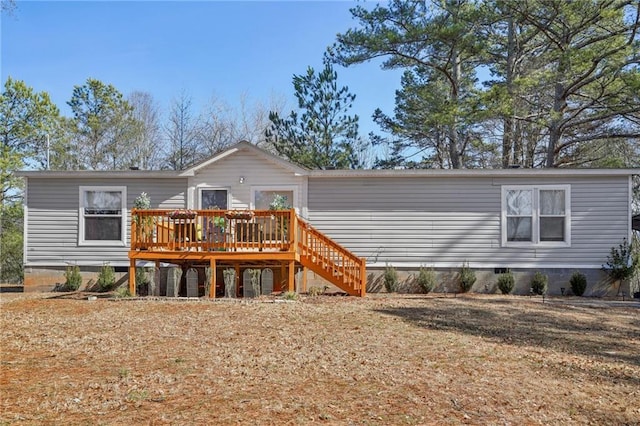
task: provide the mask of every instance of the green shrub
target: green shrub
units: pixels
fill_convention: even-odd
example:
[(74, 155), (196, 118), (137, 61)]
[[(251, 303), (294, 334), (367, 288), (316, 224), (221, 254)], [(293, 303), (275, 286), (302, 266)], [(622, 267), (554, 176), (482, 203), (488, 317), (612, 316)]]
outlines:
[(435, 288), (437, 281), (435, 272), (432, 266), (431, 268), (420, 267), (419, 272), (417, 279), (417, 283), (425, 294), (429, 293)]
[(111, 289), (115, 283), (116, 280), (114, 268), (107, 263), (105, 263), (101, 268), (97, 281), (98, 286), (100, 287), (101, 291), (107, 291)]
[(498, 287), (503, 295), (510, 294), (513, 290), (515, 286), (515, 279), (512, 273), (510, 271), (499, 275), (498, 280)]
[(622, 285), (622, 281), (631, 278), (638, 266), (639, 260), (637, 255), (634, 255), (632, 247), (625, 238), (621, 244), (617, 247), (612, 247), (606, 263), (602, 268), (614, 281), (618, 281), (620, 286)]
[(67, 291), (77, 291), (82, 283), (82, 277), (80, 273), (80, 268), (76, 265), (72, 267), (68, 266), (64, 275), (65, 277), (65, 284), (64, 286)]
[(122, 298), (131, 297), (131, 293), (130, 292), (128, 286), (121, 286), (114, 291), (114, 296), (117, 298)]
[(322, 287), (316, 286), (311, 286), (308, 290), (308, 295), (312, 297), (323, 295), (328, 287), (326, 286)]
[(547, 291), (548, 283), (548, 279), (547, 275), (543, 274), (540, 272), (536, 272), (532, 278), (531, 287), (533, 293), (539, 295), (544, 295)]
[(587, 284), (587, 279), (585, 275), (579, 271), (575, 271), (572, 275), (570, 279), (570, 284), (573, 294), (577, 296), (582, 296), (586, 290)]
[(384, 276), (384, 284), (385, 288), (388, 293), (393, 293), (397, 291), (398, 287), (398, 276), (397, 272), (393, 266), (387, 265), (385, 269)]
[(463, 264), (459, 273), (458, 280), (459, 288), (462, 293), (466, 293), (471, 289), (477, 278), (474, 271), (469, 267), (468, 263), (463, 263)]
[(283, 293), (282, 297), (286, 300), (297, 300), (298, 298), (298, 294), (295, 292), (291, 291), (287, 291)]
[(138, 287), (149, 284), (150, 280), (146, 270), (146, 268), (139, 267), (141, 268), (136, 268), (135, 277), (135, 282), (137, 287)]

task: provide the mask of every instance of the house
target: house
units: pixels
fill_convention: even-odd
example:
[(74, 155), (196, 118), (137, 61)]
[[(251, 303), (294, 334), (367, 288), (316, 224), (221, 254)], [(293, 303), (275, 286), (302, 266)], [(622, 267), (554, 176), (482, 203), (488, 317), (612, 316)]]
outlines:
[[(421, 266), (432, 267), (439, 273), (440, 291), (456, 291), (455, 277), (464, 261), (479, 275), (473, 291), (494, 292), (498, 274), (510, 269), (516, 275), (516, 292), (527, 295), (532, 274), (537, 270), (549, 275), (549, 293), (558, 294), (566, 290), (570, 276), (576, 269), (588, 275), (588, 294), (612, 294), (616, 291), (602, 270), (612, 247), (631, 237), (632, 219), (631, 209), (632, 179), (640, 170), (626, 169), (373, 170), (307, 170), (246, 142), (241, 142), (185, 171), (21, 171), (26, 181), (24, 258), (25, 266), (25, 290), (47, 290), (64, 281), (63, 273), (68, 265), (79, 265), (87, 278), (108, 261), (124, 279), (140, 265), (199, 267), (198, 284), (206, 280), (202, 267), (213, 267), (213, 281), (221, 285), (222, 269), (235, 268), (241, 289), (246, 269), (268, 269), (273, 273), (274, 289), (293, 289), (295, 279), (309, 285), (329, 281), (352, 295), (381, 289), (381, 275), (387, 265), (394, 266), (409, 289), (416, 272)], [(153, 216), (153, 234), (145, 241), (131, 213), (134, 201), (143, 191), (150, 195), (153, 210), (136, 214)], [(230, 210), (251, 210), (252, 217), (227, 226), (223, 238), (214, 237), (211, 224)], [(186, 208), (197, 211), (197, 219), (170, 218), (168, 211)], [(292, 209), (274, 213), (267, 209), (276, 196), (287, 201)], [(337, 282), (350, 276), (351, 284)]]

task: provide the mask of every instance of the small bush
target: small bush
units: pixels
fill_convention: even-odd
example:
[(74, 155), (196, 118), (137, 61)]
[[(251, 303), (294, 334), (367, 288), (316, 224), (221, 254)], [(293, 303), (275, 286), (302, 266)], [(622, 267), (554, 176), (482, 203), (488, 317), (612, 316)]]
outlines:
[(431, 268), (420, 267), (419, 272), (417, 279), (417, 283), (425, 294), (429, 293), (434, 289), (437, 282), (436, 274), (432, 266)]
[(82, 283), (82, 275), (81, 277), (79, 266), (76, 265), (72, 267), (68, 266), (64, 275), (65, 277), (65, 284), (64, 286), (67, 291), (77, 291)]
[(319, 296), (324, 294), (327, 288), (328, 287), (311, 286), (308, 290), (308, 295), (312, 297)]
[(98, 286), (100, 287), (101, 291), (107, 291), (111, 289), (115, 283), (116, 280), (114, 268), (107, 263), (105, 263), (101, 268), (97, 281)]
[(114, 296), (117, 298), (124, 298), (131, 297), (131, 294), (129, 290), (128, 286), (121, 286), (114, 291)]
[(295, 292), (291, 291), (287, 291), (283, 293), (282, 297), (286, 300), (297, 300), (298, 298), (298, 294)]
[(388, 293), (393, 293), (397, 291), (398, 287), (398, 276), (397, 272), (393, 266), (387, 265), (385, 269), (384, 276), (384, 284), (385, 288)]
[(137, 287), (138, 287), (149, 284), (150, 283), (150, 279), (147, 273), (146, 268), (136, 268), (135, 277), (135, 282)]
[(640, 260), (638, 256), (634, 254), (633, 248), (625, 238), (618, 247), (612, 247), (606, 263), (602, 268), (613, 280), (619, 282), (619, 290), (623, 280), (624, 281), (632, 277), (638, 267)]
[(579, 271), (575, 271), (572, 275), (570, 279), (570, 284), (573, 294), (577, 296), (582, 296), (586, 290), (587, 284), (587, 279), (585, 275)]
[(474, 271), (469, 267), (468, 263), (463, 263), (463, 264), (459, 273), (458, 280), (460, 291), (463, 293), (470, 291), (477, 278)]
[(531, 284), (531, 288), (534, 294), (541, 295), (545, 294), (547, 291), (548, 281), (548, 277), (540, 272), (536, 272), (533, 277)]
[(510, 272), (504, 273), (499, 275), (498, 280), (498, 287), (503, 295), (510, 294), (513, 290), (515, 286), (515, 279), (512, 273)]

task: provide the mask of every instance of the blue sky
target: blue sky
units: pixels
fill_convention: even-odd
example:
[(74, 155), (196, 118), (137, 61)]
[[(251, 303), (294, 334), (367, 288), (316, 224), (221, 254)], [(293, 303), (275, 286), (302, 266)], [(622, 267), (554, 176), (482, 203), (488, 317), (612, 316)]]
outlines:
[[(221, 2), (217, 1), (174, 2), (164, 1), (72, 2), (50, 1), (18, 1), (14, 16), (2, 16), (1, 71), (3, 84), (7, 77), (23, 80), (37, 91), (47, 91), (66, 116), (70, 113), (66, 104), (75, 85), (81, 85), (90, 77), (112, 84), (125, 95), (136, 90), (152, 93), (165, 113), (171, 101), (183, 91), (192, 96), (195, 109), (199, 109), (214, 95), (233, 106), (245, 95), (252, 102), (267, 102), (275, 96), (287, 99), (287, 112), (294, 107), (292, 75), (304, 73), (309, 65), (319, 70), (326, 47), (333, 43), (337, 34), (357, 25), (348, 10), (357, 3), (344, 1)], [(357, 96), (352, 112), (360, 115), (362, 135), (378, 129), (369, 118), (376, 107), (392, 114), (395, 90), (399, 87), (400, 71), (381, 71), (379, 61), (345, 68), (337, 67), (340, 85), (347, 85)]]

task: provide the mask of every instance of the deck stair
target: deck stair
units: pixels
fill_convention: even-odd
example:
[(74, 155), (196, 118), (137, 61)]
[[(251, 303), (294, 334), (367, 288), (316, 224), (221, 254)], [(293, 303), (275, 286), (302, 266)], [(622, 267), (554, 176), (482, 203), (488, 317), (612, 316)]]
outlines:
[(365, 260), (355, 255), (337, 243), (302, 219), (298, 217), (297, 221), (298, 227), (297, 250), (299, 254), (300, 263), (350, 295), (361, 296), (366, 295), (366, 269)]

